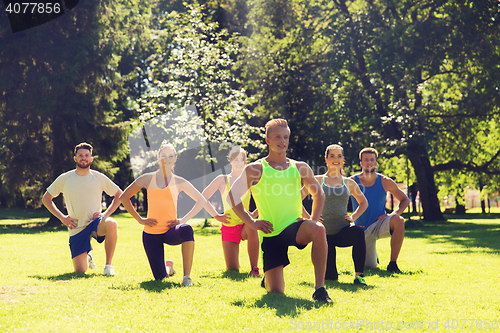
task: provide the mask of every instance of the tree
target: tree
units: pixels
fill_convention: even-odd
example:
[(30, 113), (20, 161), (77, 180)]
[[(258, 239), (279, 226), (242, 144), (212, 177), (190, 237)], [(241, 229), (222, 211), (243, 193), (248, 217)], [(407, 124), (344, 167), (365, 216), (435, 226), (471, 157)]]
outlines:
[(147, 92), (136, 103), (142, 122), (160, 115), (166, 115), (165, 122), (173, 110), (188, 110), (190, 106), (195, 106), (200, 116), (187, 117), (181, 122), (174, 122), (178, 125), (164, 126), (166, 131), (177, 131), (175, 144), (185, 147), (191, 134), (186, 134), (186, 129), (195, 130), (199, 126), (204, 129), (197, 140), (209, 142), (229, 142), (243, 146), (261, 148), (261, 129), (249, 125), (249, 119), (253, 116), (248, 107), (251, 102), (231, 72), (238, 49), (235, 39), (204, 15), (200, 6), (192, 4), (185, 13), (173, 12), (167, 14), (159, 20), (160, 28), (154, 37), (154, 45), (156, 52), (148, 58), (149, 76), (153, 78), (152, 83), (147, 88)]
[[(291, 152), (302, 157), (301, 146), (318, 155), (316, 147), (339, 141), (348, 147), (347, 151), (360, 146), (375, 145), (388, 157), (406, 155), (411, 163), (417, 177), (425, 220), (442, 220), (434, 172), (465, 167), (468, 163), (445, 165), (451, 158), (437, 145), (455, 130), (456, 124), (465, 119), (475, 119), (474, 126), (481, 126), (498, 113), (498, 91), (494, 78), (498, 76), (498, 68), (495, 64), (499, 50), (498, 12), (495, 1), (403, 1), (396, 3), (388, 1), (355, 1), (335, 0), (309, 2), (301, 1), (257, 2), (252, 14), (253, 34), (247, 43), (248, 52), (244, 62), (252, 75), (248, 83), (259, 102), (257, 108), (262, 116), (267, 117), (278, 114), (287, 117), (296, 124), (301, 141), (293, 141)], [(454, 84), (455, 89), (477, 79), (477, 84), (467, 86), (467, 95), (454, 95), (453, 107), (439, 108), (428, 100), (432, 98), (440, 103), (450, 97), (443, 93), (436, 95), (430, 93), (429, 87), (452, 73), (463, 73)], [(498, 154), (485, 155), (486, 167), (498, 166)], [(466, 139), (469, 134), (458, 130), (460, 137), (453, 140)], [(478, 109), (477, 101), (483, 102)]]
[[(93, 167), (110, 175), (116, 171), (112, 164), (125, 157), (125, 131), (119, 120), (120, 116), (114, 109), (114, 102), (119, 85), (119, 74), (116, 70), (118, 55), (126, 41), (126, 31), (121, 30), (126, 9), (123, 4), (109, 1), (81, 2), (78, 7), (58, 19), (32, 29), (2, 38), (0, 52), (0, 117), (1, 145), (0, 156), (4, 164), (0, 171), (3, 206), (39, 207), (43, 190), (62, 172), (74, 168), (73, 149), (78, 142), (86, 141), (94, 145), (96, 156)], [(57, 203), (62, 209), (62, 197)]]

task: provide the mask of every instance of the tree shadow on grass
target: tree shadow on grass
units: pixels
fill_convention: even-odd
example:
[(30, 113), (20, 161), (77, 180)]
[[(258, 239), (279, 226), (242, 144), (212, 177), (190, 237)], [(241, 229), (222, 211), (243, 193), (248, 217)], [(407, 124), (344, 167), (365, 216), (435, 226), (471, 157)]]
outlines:
[(235, 270), (231, 270), (227, 271), (227, 270), (222, 273), (222, 278), (225, 278), (230, 279), (234, 281), (244, 281), (250, 278), (249, 273), (245, 272), (240, 272)]
[(167, 289), (170, 289), (178, 287), (182, 287), (181, 283), (177, 283), (172, 281), (169, 281), (168, 279), (165, 279), (161, 280), (155, 280), (145, 281), (140, 283), (140, 287), (146, 291), (160, 293)]
[(335, 303), (327, 304), (306, 299), (290, 297), (285, 294), (273, 293), (265, 293), (261, 299), (249, 304), (245, 301), (235, 301), (231, 303), (236, 306), (252, 308), (253, 307), (274, 309), (276, 312), (276, 316), (283, 317), (296, 317), (304, 311), (308, 311), (314, 308), (319, 308), (323, 306), (328, 306)]
[[(366, 290), (375, 288), (374, 286), (370, 286), (370, 285), (367, 286), (355, 285), (352, 283), (339, 282), (338, 280), (325, 280), (325, 286), (327, 290), (327, 291), (331, 289), (340, 289), (344, 291), (357, 292), (361, 290)], [(299, 285), (304, 286), (310, 287), (312, 291), (314, 288), (314, 283), (308, 282), (300, 282)]]
[(402, 273), (394, 273), (390, 272), (385, 269), (380, 269), (378, 266), (377, 268), (371, 269), (366, 269), (365, 267), (364, 276), (367, 277), (375, 275), (376, 275), (383, 278), (394, 278), (401, 277), (407, 275), (407, 276), (424, 274), (424, 271), (420, 269), (412, 271), (410, 270), (405, 270), (404, 269)]
[(211, 273), (209, 273), (201, 275), (201, 277), (206, 278), (220, 279), (222, 278), (229, 279), (235, 281), (244, 281), (248, 279), (253, 279), (258, 280), (248, 274), (250, 273), (244, 272), (240, 272), (236, 270), (226, 270), (219, 274)]
[(46, 222), (42, 222), (38, 223), (31, 223), (9, 224), (0, 224), (0, 234), (37, 234), (57, 232), (67, 232), (68, 228), (63, 225), (56, 227), (49, 227), (45, 226)]
[[(408, 230), (405, 234), (405, 238), (426, 239), (431, 243), (437, 244), (442, 243), (452, 243), (467, 248), (481, 248), (486, 252), (493, 254), (500, 254), (500, 242), (497, 241), (500, 237), (500, 218), (496, 223), (492, 221), (492, 216), (488, 216), (481, 214), (468, 214), (462, 220), (471, 220), (476, 219), (479, 223), (450, 221), (442, 223), (427, 222), (424, 227), (418, 230)], [(458, 252), (463, 253), (465, 252), (455, 249), (451, 249), (448, 251), (439, 252), (442, 254), (456, 253)], [(453, 217), (460, 220), (460, 216)], [(480, 219), (485, 222), (479, 222)]]
[(71, 273), (66, 273), (62, 274), (49, 276), (37, 275), (28, 276), (28, 277), (33, 278), (35, 278), (41, 280), (51, 281), (55, 282), (68, 281), (80, 279), (87, 279), (92, 278), (98, 276), (104, 276), (103, 274), (97, 273), (83, 273), (69, 272)]

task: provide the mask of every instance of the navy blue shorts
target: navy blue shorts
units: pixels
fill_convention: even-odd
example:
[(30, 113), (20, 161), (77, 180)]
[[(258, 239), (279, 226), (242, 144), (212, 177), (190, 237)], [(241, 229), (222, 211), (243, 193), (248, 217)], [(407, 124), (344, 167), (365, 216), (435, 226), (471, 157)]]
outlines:
[(263, 237), (261, 247), (263, 254), (263, 268), (265, 272), (282, 265), (285, 267), (290, 263), (288, 256), (288, 246), (294, 246), (301, 250), (305, 248), (308, 245), (301, 245), (296, 242), (297, 233), (304, 220), (293, 223), (290, 225), (279, 234), (272, 237)]
[(99, 224), (103, 217), (101, 216), (94, 220), (88, 225), (82, 231), (77, 234), (70, 237), (69, 240), (69, 244), (72, 256), (72, 259), (83, 253), (91, 251), (91, 238), (95, 238), (98, 243), (102, 243), (106, 236), (97, 236), (97, 229)]

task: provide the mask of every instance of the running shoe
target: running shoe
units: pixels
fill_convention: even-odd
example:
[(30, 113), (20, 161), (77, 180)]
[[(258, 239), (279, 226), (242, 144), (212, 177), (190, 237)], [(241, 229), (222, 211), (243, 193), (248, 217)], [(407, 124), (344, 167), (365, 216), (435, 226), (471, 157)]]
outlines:
[(322, 302), (331, 303), (333, 302), (331, 298), (329, 296), (325, 288), (323, 286), (321, 287), (320, 287), (313, 293), (312, 298), (317, 301)]
[(173, 267), (173, 262), (172, 260), (168, 260), (166, 261), (166, 265), (167, 275), (169, 276), (173, 276), (176, 272), (174, 268)]
[(114, 276), (115, 274), (114, 267), (113, 269), (112, 265), (105, 265), (104, 270), (104, 275), (110, 276)]
[(88, 254), (88, 264), (90, 269), (96, 269), (97, 267), (97, 266), (94, 261), (92, 253), (92, 251), (89, 251)]
[(362, 274), (360, 275), (355, 277), (354, 282), (355, 285), (367, 286), (367, 285), (364, 279), (364, 275)]
[(252, 276), (257, 277), (261, 277), (260, 272), (259, 274), (259, 269), (256, 265), (255, 267), (253, 267), (249, 274)]
[(183, 277), (183, 280), (182, 285), (185, 287), (193, 286), (193, 285), (192, 281), (190, 277), (186, 275), (186, 276)]

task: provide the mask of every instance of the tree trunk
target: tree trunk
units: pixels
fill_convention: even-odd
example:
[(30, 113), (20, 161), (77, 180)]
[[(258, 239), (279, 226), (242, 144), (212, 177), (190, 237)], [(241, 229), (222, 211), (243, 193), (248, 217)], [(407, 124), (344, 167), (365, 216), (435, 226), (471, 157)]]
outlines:
[(422, 204), (424, 220), (427, 221), (441, 221), (445, 220), (441, 212), (439, 200), (437, 194), (437, 189), (435, 183), (434, 175), (426, 149), (421, 143), (413, 142), (413, 144), (408, 146), (408, 150), (407, 153), (415, 172), (420, 193), (420, 200)]
[[(63, 142), (64, 142), (64, 136), (62, 128), (63, 124), (62, 123), (57, 115), (57, 112), (54, 112), (52, 120), (52, 142), (53, 146), (52, 159), (52, 164), (50, 167), (52, 170), (52, 175), (53, 181), (60, 175), (65, 171), (64, 166), (67, 162), (63, 160), (66, 156), (64, 151), (66, 146)], [(59, 196), (54, 198), (53, 201), (56, 206), (59, 210), (65, 214), (67, 214), (63, 201), (63, 196), (62, 192)], [(62, 222), (52, 214), (48, 221), (45, 225), (47, 227), (58, 227), (62, 226)]]
[(462, 215), (466, 213), (466, 209), (464, 205), (458, 204), (456, 204), (455, 213), (455, 214), (460, 215)]

